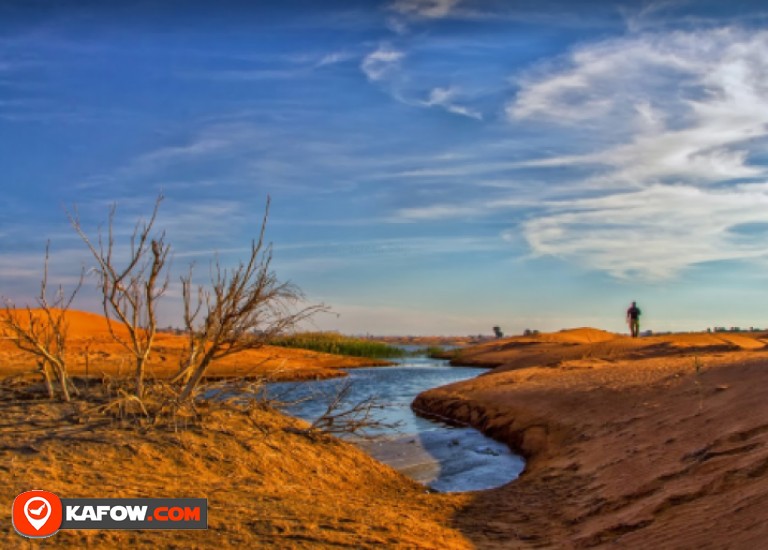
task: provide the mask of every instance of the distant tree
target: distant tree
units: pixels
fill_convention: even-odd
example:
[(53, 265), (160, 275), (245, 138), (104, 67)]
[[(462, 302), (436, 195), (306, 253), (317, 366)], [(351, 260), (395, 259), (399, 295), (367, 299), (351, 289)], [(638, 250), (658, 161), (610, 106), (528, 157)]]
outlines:
[(504, 336), (502, 331), (500, 327), (498, 326), (494, 326), (493, 329), (494, 333), (496, 338), (501, 338)]
[(323, 305), (300, 306), (304, 299), (302, 291), (291, 282), (281, 282), (271, 269), (272, 246), (264, 242), (269, 211), (270, 202), (268, 198), (257, 241), (252, 241), (249, 258), (230, 271), (223, 268), (218, 260), (212, 265), (210, 285), (194, 285), (191, 266), (188, 274), (181, 278), (184, 310), (184, 323), (189, 342), (178, 374), (172, 381), (179, 386), (179, 402), (189, 401), (213, 361), (244, 350), (258, 348), (317, 312), (325, 310)]
[[(164, 242), (165, 234), (161, 233), (151, 236), (163, 195), (159, 195), (148, 223), (139, 221), (135, 226), (129, 242), (129, 255), (123, 265), (118, 266), (113, 228), (116, 209), (115, 204), (110, 209), (106, 241), (100, 229), (95, 245), (83, 230), (77, 214), (70, 215), (71, 224), (88, 247), (97, 263), (96, 270), (99, 277), (99, 287), (102, 297), (102, 306), (112, 337), (135, 357), (135, 393), (140, 399), (143, 394), (146, 364), (150, 355), (157, 329), (156, 303), (167, 289), (169, 280), (165, 269), (170, 247)], [(126, 329), (127, 336), (119, 334), (113, 326), (116, 321)]]
[(67, 313), (83, 282), (83, 272), (72, 292), (67, 294), (60, 285), (51, 299), (48, 298), (48, 271), (50, 242), (45, 249), (44, 269), (39, 294), (36, 299), (38, 308), (37, 313), (29, 306), (19, 310), (14, 303), (9, 300), (5, 302), (2, 323), (18, 348), (37, 357), (39, 370), (43, 377), (49, 397), (54, 399), (55, 393), (51, 376), (56, 379), (63, 401), (71, 401), (70, 391), (76, 391), (69, 377), (65, 358), (68, 330)]

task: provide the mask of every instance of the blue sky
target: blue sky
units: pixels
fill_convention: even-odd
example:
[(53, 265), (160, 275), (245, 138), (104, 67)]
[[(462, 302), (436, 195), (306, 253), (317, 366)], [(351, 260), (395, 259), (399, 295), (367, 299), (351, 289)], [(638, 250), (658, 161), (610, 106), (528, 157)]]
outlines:
[[(45, 243), (50, 238), (52, 281), (70, 285), (89, 257), (66, 219), (74, 204), (92, 235), (116, 202), (118, 235), (125, 239), (137, 218), (148, 215), (159, 191), (165, 194), (158, 223), (172, 245), (174, 274), (194, 261), (203, 275), (214, 252), (228, 265), (243, 257), (259, 223), (267, 194), (273, 198), (268, 237), (274, 244), (276, 274), (297, 283), (312, 301), (328, 303), (335, 313), (315, 318), (315, 328), (379, 334), (478, 334), (498, 324), (508, 333), (589, 326), (624, 332), (623, 313), (632, 299), (644, 309), (644, 326), (656, 330), (694, 330), (716, 325), (768, 326), (768, 10), (758, 2), (572, 2), (476, 0), (296, 1), (278, 2), (3, 2), (0, 6), (0, 160), (5, 208), (0, 211), (0, 293), (22, 304), (35, 298)], [(178, 324), (178, 286), (175, 279), (161, 311), (164, 323)], [(94, 309), (91, 280), (77, 305)]]

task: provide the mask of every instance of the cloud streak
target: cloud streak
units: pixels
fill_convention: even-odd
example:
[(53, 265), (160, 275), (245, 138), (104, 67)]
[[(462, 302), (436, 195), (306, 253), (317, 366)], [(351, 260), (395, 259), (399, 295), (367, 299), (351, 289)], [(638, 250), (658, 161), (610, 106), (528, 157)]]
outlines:
[[(525, 222), (522, 232), (535, 254), (557, 256), (584, 266), (605, 271), (617, 277), (657, 280), (673, 277), (689, 266), (712, 261), (753, 259), (768, 255), (768, 247), (763, 238), (750, 239), (738, 231), (739, 227), (765, 223), (765, 213), (768, 208), (768, 185), (743, 185), (731, 191), (708, 191), (689, 186), (656, 185), (636, 192), (550, 205), (553, 213)], [(509, 232), (505, 236), (510, 239), (514, 234)]]
[(442, 88), (438, 87), (431, 90), (429, 98), (422, 104), (427, 107), (439, 107), (444, 109), (449, 112), (481, 121), (483, 117), (481, 113), (459, 104), (454, 101), (458, 94), (456, 88)]
[(583, 189), (600, 190), (601, 197), (549, 203), (550, 213), (529, 220), (522, 229), (534, 253), (557, 256), (620, 277), (637, 276), (652, 279), (672, 278), (688, 266), (710, 261), (754, 258), (767, 253), (759, 239), (737, 238), (728, 230), (735, 225), (762, 221), (768, 199), (763, 185), (743, 183), (768, 178), (767, 167), (752, 160), (768, 136), (768, 112), (763, 107), (768, 99), (768, 32), (729, 28), (704, 31), (638, 35), (580, 47), (563, 60), (522, 78), (517, 96), (506, 105), (506, 114), (513, 125), (543, 121), (572, 128), (576, 136), (581, 129), (615, 137), (621, 144), (580, 155), (568, 155), (542, 160), (540, 166), (594, 165), (598, 168), (576, 185)]

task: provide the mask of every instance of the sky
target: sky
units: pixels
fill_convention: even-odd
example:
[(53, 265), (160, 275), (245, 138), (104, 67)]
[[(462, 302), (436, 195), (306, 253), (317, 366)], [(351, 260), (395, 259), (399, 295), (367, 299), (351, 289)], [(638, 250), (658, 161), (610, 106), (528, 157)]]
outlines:
[[(94, 265), (66, 214), (76, 212), (92, 237), (107, 222), (110, 205), (116, 205), (115, 236), (123, 252), (135, 222), (148, 217), (159, 193), (164, 195), (156, 225), (172, 246), (171, 285), (161, 304), (161, 323), (181, 326), (178, 276), (192, 264), (202, 277), (214, 257), (229, 267), (246, 258), (250, 240), (257, 236), (267, 197), (272, 197), (267, 236), (273, 244), (275, 274), (300, 286), (311, 303), (325, 303), (332, 311), (315, 317), (309, 328), (359, 334), (490, 334), (496, 324), (507, 334), (588, 326), (626, 333), (625, 310), (634, 299), (643, 311), (642, 328), (658, 331), (700, 330), (715, 326), (768, 327), (768, 7), (749, 1), (360, 0), (221, 2), (140, 1), (130, 2), (5, 1), (0, 4), (0, 156), (3, 207), (0, 211), (0, 295), (20, 305), (33, 302), (39, 289), (46, 241), (50, 241), (50, 283), (72, 287), (80, 270)], [(98, 311), (94, 278), (89, 275), (75, 307)]]

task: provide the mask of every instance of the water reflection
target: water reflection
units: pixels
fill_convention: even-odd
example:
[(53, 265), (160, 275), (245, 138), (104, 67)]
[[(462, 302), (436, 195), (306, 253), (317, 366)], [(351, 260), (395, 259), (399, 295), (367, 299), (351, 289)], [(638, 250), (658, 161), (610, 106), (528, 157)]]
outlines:
[(482, 371), (472, 368), (450, 367), (441, 361), (419, 357), (404, 359), (398, 367), (351, 369), (347, 378), (298, 383), (270, 383), (269, 394), (284, 401), (302, 401), (285, 409), (287, 413), (311, 422), (323, 414), (329, 401), (347, 381), (351, 381), (351, 390), (344, 405), (349, 406), (373, 396), (382, 408), (372, 411), (375, 419), (386, 424), (398, 424), (397, 429), (375, 429), (370, 432), (374, 439), (363, 441), (355, 437), (353, 441), (379, 460), (392, 466), (410, 477), (439, 491), (463, 491), (484, 489), (498, 486), (516, 478), (523, 469), (524, 463), (520, 457), (510, 452), (506, 446), (484, 436), (477, 430), (452, 426), (415, 415), (409, 406), (416, 395), (424, 390), (477, 376)]

